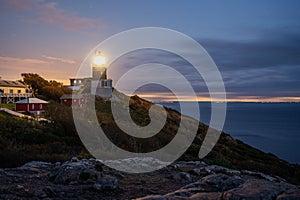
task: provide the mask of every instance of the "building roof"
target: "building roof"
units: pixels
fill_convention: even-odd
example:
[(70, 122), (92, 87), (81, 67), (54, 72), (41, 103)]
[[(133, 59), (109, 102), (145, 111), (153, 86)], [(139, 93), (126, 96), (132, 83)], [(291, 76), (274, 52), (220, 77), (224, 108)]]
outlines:
[(61, 96), (60, 99), (78, 99), (83, 98), (85, 97), (81, 94), (65, 94)]
[(22, 88), (26, 88), (26, 86), (20, 82), (18, 81), (1, 80), (0, 81), (0, 86), (5, 87), (15, 87)]
[(17, 104), (23, 104), (32, 103), (41, 104), (45, 104), (49, 102), (36, 98), (34, 97), (32, 98), (28, 98), (15, 102)]

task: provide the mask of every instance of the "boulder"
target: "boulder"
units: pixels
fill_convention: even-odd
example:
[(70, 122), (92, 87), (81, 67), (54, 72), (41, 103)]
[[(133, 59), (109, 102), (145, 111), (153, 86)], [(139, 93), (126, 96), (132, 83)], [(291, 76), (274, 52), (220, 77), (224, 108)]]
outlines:
[(94, 184), (93, 188), (100, 191), (105, 190), (114, 190), (118, 188), (118, 179), (116, 178), (112, 178), (114, 177), (108, 178), (104, 177), (100, 179), (97, 181), (98, 182)]
[(288, 190), (284, 192), (278, 196), (277, 195), (277, 200), (299, 200), (300, 198), (300, 188), (296, 188), (298, 189), (294, 189)]
[(176, 173), (173, 177), (174, 180), (178, 182), (184, 183), (188, 183), (192, 181), (192, 179), (189, 173), (185, 172), (178, 172), (180, 173)]
[(200, 180), (201, 183), (205, 183), (209, 185), (212, 185), (216, 187), (218, 191), (225, 191), (236, 187), (244, 183), (245, 182), (241, 177), (237, 176), (231, 176), (224, 174), (212, 174), (205, 177)]
[(223, 195), (224, 200), (225, 199), (231, 200), (246, 199), (259, 199), (272, 200), (276, 198), (277, 196), (283, 192), (288, 189), (290, 189), (296, 187), (283, 182), (281, 183), (276, 183), (269, 181), (261, 179), (253, 179), (247, 181), (243, 184), (238, 187), (225, 192)]
[(53, 171), (50, 175), (50, 180), (57, 184), (76, 184), (84, 182), (95, 182), (101, 178), (102, 176), (101, 172), (97, 171), (94, 164), (86, 160), (84, 161), (80, 161), (76, 162), (74, 158), (72, 162), (66, 162), (54, 170)]
[(222, 199), (222, 193), (218, 192), (211, 192), (209, 193), (198, 193), (190, 197), (189, 199), (194, 200), (213, 200)]

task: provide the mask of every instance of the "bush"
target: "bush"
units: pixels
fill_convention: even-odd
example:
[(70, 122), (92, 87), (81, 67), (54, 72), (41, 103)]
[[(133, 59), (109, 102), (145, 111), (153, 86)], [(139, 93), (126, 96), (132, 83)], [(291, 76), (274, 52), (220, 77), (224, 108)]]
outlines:
[(37, 160), (50, 162), (63, 161), (67, 160), (74, 156), (81, 155), (85, 152), (85, 155), (89, 155), (84, 148), (76, 133), (72, 133), (68, 132), (69, 136), (64, 135), (65, 131), (63, 127), (66, 126), (65, 121), (58, 121), (55, 123), (40, 123), (36, 121), (25, 119), (15, 117), (3, 112), (0, 112), (0, 153), (0, 167), (16, 167), (33, 160)]

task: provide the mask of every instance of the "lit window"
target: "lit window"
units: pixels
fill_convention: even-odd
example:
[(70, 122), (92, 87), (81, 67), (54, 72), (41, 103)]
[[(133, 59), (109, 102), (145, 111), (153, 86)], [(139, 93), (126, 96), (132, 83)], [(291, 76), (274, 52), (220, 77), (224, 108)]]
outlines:
[(76, 82), (78, 81), (74, 80), (74, 84), (78, 83)]
[(40, 103), (39, 108), (42, 109), (42, 104), (41, 105)]
[(32, 104), (32, 109), (34, 109), (34, 104)]

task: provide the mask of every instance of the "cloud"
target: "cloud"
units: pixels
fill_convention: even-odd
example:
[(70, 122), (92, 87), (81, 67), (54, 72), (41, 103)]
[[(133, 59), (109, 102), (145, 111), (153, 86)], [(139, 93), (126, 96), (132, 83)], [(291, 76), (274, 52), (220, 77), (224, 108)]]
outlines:
[(6, 64), (13, 63), (17, 63), (15, 64), (22, 63), (25, 65), (26, 65), (30, 64), (28, 65), (45, 64), (49, 63), (43, 60), (37, 59), (26, 58), (22, 59), (24, 58), (8, 57), (4, 56), (0, 56), (0, 60), (1, 66)]
[[(198, 41), (209, 53), (216, 63), (223, 78), (228, 97), (231, 99), (247, 99), (252, 100), (256, 98), (260, 99), (262, 98), (268, 101), (272, 98), (276, 98), (283, 101), (294, 100), (299, 100), (300, 94), (300, 81), (299, 77), (300, 71), (300, 35), (300, 30), (291, 30), (287, 29), (284, 31), (280, 30), (266, 31), (261, 31), (260, 36), (253, 39), (245, 40), (231, 39), (233, 40), (199, 39)], [(172, 67), (184, 75), (191, 84), (196, 92), (202, 97), (209, 97), (202, 92), (207, 92), (207, 88), (202, 78), (193, 68), (190, 64), (178, 56), (163, 51), (147, 49), (130, 53), (122, 57), (112, 64), (112, 69), (116, 68), (118, 73), (112, 74), (114, 81), (131, 68), (139, 64), (152, 63), (161, 63)], [(156, 92), (159, 98), (159, 93), (169, 92), (168, 91), (154, 85), (141, 88), (139, 93), (152, 94)], [(189, 46), (176, 40), (180, 48), (194, 55), (196, 52), (189, 52)], [(169, 97), (162, 96), (161, 99)]]
[(101, 19), (96, 19), (79, 16), (75, 14), (59, 8), (57, 3), (53, 2), (47, 2), (43, 0), (21, 0), (23, 1), (15, 0), (5, 0), (6, 4), (12, 9), (19, 12), (22, 11), (27, 15), (20, 17), (25, 21), (33, 23), (43, 23), (61, 28), (70, 31), (81, 31), (96, 30), (102, 28), (103, 26)]
[(300, 85), (300, 81), (299, 77), (300, 71), (300, 30), (298, 27), (298, 30), (292, 29), (266, 31), (262, 32), (258, 38), (251, 40), (242, 41), (238, 40), (221, 40), (205, 39), (199, 40), (210, 54), (215, 61), (221, 72), (224, 80), (227, 91), (234, 92), (242, 96), (253, 96), (276, 97), (283, 99), (283, 97), (299, 97), (300, 93), (299, 89)]
[(46, 74), (50, 72), (46, 70), (50, 64), (51, 63), (43, 60), (30, 58), (20, 58), (14, 57), (0, 56), (0, 73), (3, 79), (14, 80), (19, 79), (21, 75), (21, 73), (31, 72), (32, 73), (43, 72), (41, 73)]
[(228, 40), (200, 39), (198, 43), (202, 44), (211, 55), (221, 70), (227, 71), (246, 69), (248, 68), (257, 69), (286, 65), (300, 65), (300, 29), (298, 30), (287, 30), (283, 31), (281, 30), (265, 31), (259, 35), (261, 36), (254, 40)]
[(21, 78), (21, 73), (37, 73), (49, 80), (57, 80), (68, 84), (68, 78), (74, 76), (76, 71), (76, 68), (68, 63), (57, 60), (46, 60), (30, 58), (23, 58), (3, 56), (0, 56), (0, 76), (4, 79), (12, 80), (16, 80)]
[(57, 57), (50, 56), (44, 55), (41, 56), (49, 60), (59, 61), (60, 62), (70, 64), (76, 64), (76, 61), (72, 60), (73, 59), (68, 59)]

